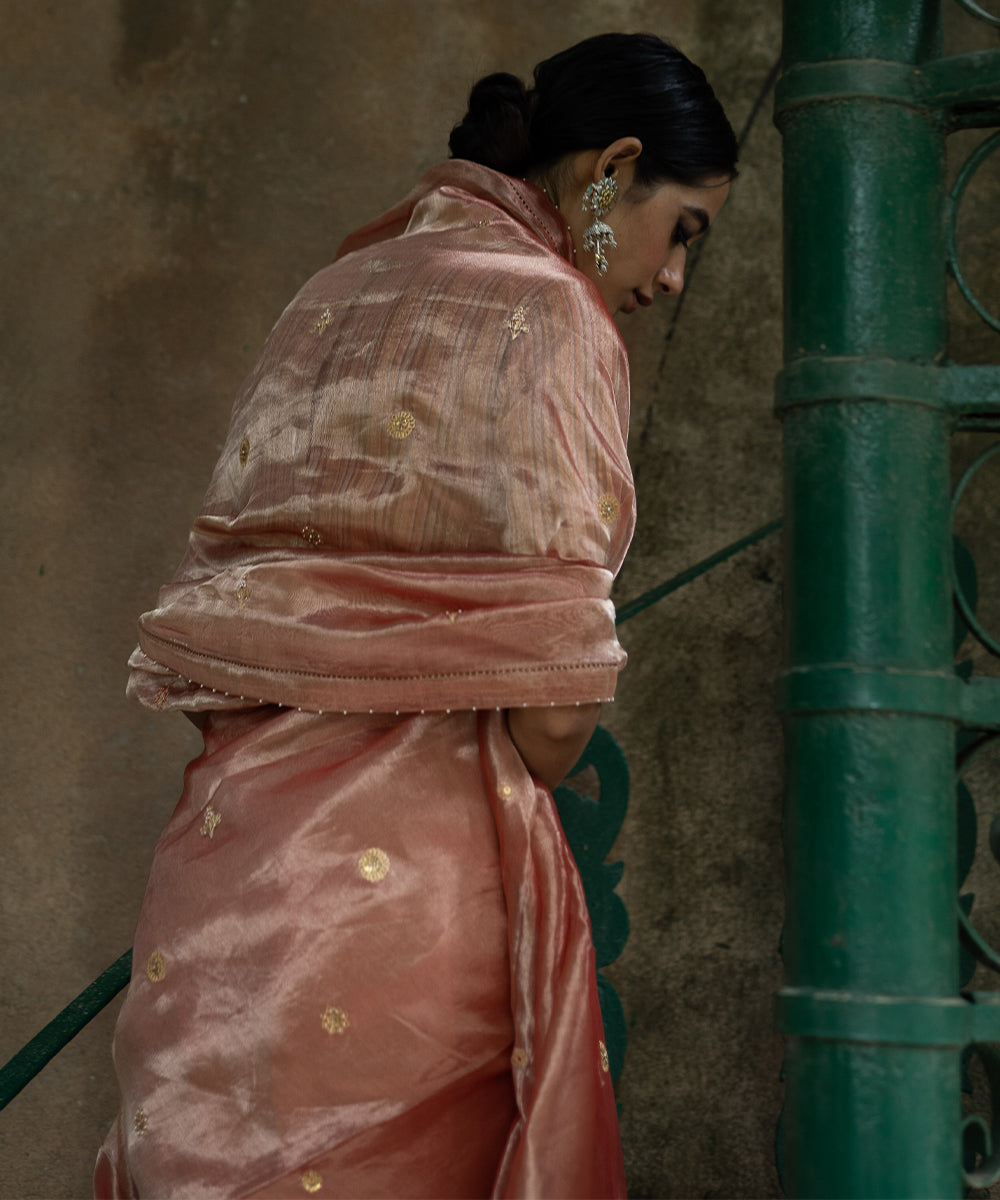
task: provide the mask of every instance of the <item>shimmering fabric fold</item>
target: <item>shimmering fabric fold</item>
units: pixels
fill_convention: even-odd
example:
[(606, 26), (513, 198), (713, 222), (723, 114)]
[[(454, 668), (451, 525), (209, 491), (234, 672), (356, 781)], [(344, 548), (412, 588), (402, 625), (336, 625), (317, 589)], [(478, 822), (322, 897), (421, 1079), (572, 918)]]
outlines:
[(574, 268), (567, 227), (538, 189), (466, 162), (436, 167), (399, 207), (347, 240), (336, 262), (309, 281), (281, 316), (237, 399), (225, 444), (179, 570), (141, 622), (128, 692), (148, 707), (206, 712), (205, 751), (188, 769), (180, 804), (158, 845), (135, 939), (135, 969), (114, 1044), (124, 1108), (97, 1162), (96, 1194), (155, 1196), (616, 1196), (625, 1194), (612, 1086), (606, 1069), (586, 902), (548, 790), (531, 777), (509, 737), (503, 708), (610, 699), (623, 661), (608, 592), (634, 529), (634, 498), (627, 456), (628, 376), (623, 344), (595, 288)]
[[(144, 617), (139, 638), (144, 653), (185, 679), (196, 678), (200, 686), (177, 689), (170, 702), (198, 708), (215, 692), (315, 710), (380, 711), (489, 707), (611, 698), (624, 655), (614, 635), (614, 609), (607, 597), (609, 573), (600, 567), (566, 563), (556, 571), (546, 558), (395, 555), (343, 560), (303, 557), (229, 567), (200, 585), (176, 584), (163, 589), (160, 612)], [(242, 586), (254, 600), (241, 611), (236, 597)], [(159, 687), (140, 673), (147, 696), (152, 683), (154, 706)]]

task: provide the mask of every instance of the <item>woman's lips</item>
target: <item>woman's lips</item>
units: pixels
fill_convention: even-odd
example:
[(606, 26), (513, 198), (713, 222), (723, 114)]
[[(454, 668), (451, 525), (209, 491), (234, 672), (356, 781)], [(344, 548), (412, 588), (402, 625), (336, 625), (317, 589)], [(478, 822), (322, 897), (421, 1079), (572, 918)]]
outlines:
[(633, 289), (630, 297), (622, 307), (622, 311), (627, 314), (631, 314), (639, 307), (649, 307), (653, 302), (653, 298), (641, 292), (637, 289)]

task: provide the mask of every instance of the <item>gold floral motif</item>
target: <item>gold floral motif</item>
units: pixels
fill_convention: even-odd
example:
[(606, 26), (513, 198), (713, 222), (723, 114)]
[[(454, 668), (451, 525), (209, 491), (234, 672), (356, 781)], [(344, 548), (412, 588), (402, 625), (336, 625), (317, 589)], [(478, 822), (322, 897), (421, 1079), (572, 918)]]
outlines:
[(334, 317), (330, 308), (326, 307), (314, 325), (314, 330), (318, 333), (322, 333), (329, 325), (333, 323)]
[(158, 709), (162, 709), (169, 695), (169, 685), (164, 685), (157, 691), (154, 701), (154, 706)]
[(148, 1117), (144, 1109), (141, 1107), (134, 1113), (133, 1124), (133, 1128), (137, 1136), (141, 1137), (148, 1131)]
[(335, 1006), (328, 1006), (324, 1011), (321, 1018), (322, 1027), (329, 1034), (342, 1035), (350, 1025), (348, 1014), (342, 1009)]
[(609, 1059), (607, 1049), (604, 1041), (602, 1039), (599, 1043), (599, 1050), (601, 1070), (605, 1073), (609, 1073)]
[(388, 854), (380, 848), (372, 847), (365, 851), (358, 861), (357, 868), (360, 875), (369, 882), (376, 883), (384, 879), (390, 871), (390, 860)]
[(246, 466), (249, 457), (250, 449), (250, 443), (248, 438), (244, 437), (241, 442), (239, 448), (239, 459), (241, 466)]
[(616, 497), (610, 493), (603, 493), (598, 500), (598, 513), (601, 521), (607, 525), (613, 524), (618, 518), (620, 514), (620, 505)]
[(514, 1068), (522, 1068), (527, 1065), (528, 1057), (526, 1051), (520, 1047), (515, 1047), (511, 1055), (511, 1063)]
[(388, 431), (391, 438), (398, 440), (403, 440), (409, 437), (414, 431), (416, 424), (415, 416), (407, 410), (395, 410), (388, 419)]
[(310, 525), (306, 524), (301, 528), (301, 536), (311, 548), (315, 549), (321, 545), (323, 540), (319, 531)]
[(201, 836), (206, 836), (211, 840), (214, 836), (214, 832), (217, 826), (222, 821), (222, 816), (218, 813), (209, 805), (204, 811), (204, 821), (201, 827), (200, 832)]
[(243, 610), (247, 602), (252, 595), (252, 589), (249, 585), (245, 576), (240, 582), (235, 592), (236, 597), (238, 601), (239, 610)]
[(320, 1190), (322, 1186), (322, 1176), (317, 1170), (308, 1170), (301, 1176), (301, 1184), (304, 1190), (309, 1193), (314, 1193)]
[(498, 796), (503, 800), (508, 800), (511, 798), (513, 791), (512, 787), (509, 783), (503, 782), (498, 786)]
[(526, 309), (524, 305), (518, 305), (504, 324), (506, 328), (510, 331), (512, 340), (516, 340), (519, 335), (524, 332), (530, 332), (530, 327), (527, 322), (526, 317)]
[(146, 973), (149, 980), (155, 983), (163, 980), (167, 970), (165, 956), (158, 950), (154, 950), (149, 955), (146, 966)]

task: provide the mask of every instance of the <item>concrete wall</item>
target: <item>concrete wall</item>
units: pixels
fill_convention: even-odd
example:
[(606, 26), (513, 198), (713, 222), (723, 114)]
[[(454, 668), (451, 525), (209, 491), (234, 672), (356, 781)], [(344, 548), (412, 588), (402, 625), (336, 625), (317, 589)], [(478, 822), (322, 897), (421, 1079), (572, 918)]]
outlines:
[[(200, 745), (188, 723), (130, 707), (122, 695), (136, 619), (176, 564), (214, 462), (236, 388), (285, 302), (353, 227), (390, 204), (440, 157), (472, 80), (494, 68), (526, 73), (537, 60), (586, 35), (612, 29), (651, 30), (672, 39), (704, 66), (745, 140), (741, 176), (679, 305), (661, 304), (622, 323), (633, 363), (633, 454), (641, 512), (637, 538), (615, 593), (620, 604), (780, 514), (779, 427), (771, 414), (772, 378), (780, 363), (780, 172), (768, 85), (780, 45), (779, 0), (172, 0), (61, 0), (47, 5), (0, 0), (2, 76), (0, 374), (0, 618), (4, 635), (0, 951), (0, 1060), (7, 1057), (129, 945), (155, 839), (178, 797), (182, 767)], [(771, 1030), (772, 994), (780, 982), (780, 736), (772, 689), (780, 658), (780, 539), (771, 536), (621, 628), (631, 661), (606, 722), (625, 747), (634, 781), (630, 814), (619, 845), (633, 936), (615, 971), (632, 1039), (619, 1094), (630, 1191), (636, 1196), (778, 1196), (772, 1141), (780, 1104), (781, 1042)], [(0, 1196), (71, 1197), (87, 1194), (92, 1159), (118, 1104), (109, 1055), (115, 1003), (0, 1115)], [(955, 36), (989, 41), (962, 16)]]

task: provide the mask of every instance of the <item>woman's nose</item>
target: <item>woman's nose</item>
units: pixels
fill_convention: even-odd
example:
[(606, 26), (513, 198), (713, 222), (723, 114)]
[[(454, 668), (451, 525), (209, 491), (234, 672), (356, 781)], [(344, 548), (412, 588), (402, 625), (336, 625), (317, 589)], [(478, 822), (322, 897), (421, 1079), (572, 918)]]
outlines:
[(686, 249), (682, 246), (677, 246), (671, 253), (656, 275), (654, 281), (664, 294), (676, 296), (683, 292), (684, 282), (684, 271), (686, 259)]

